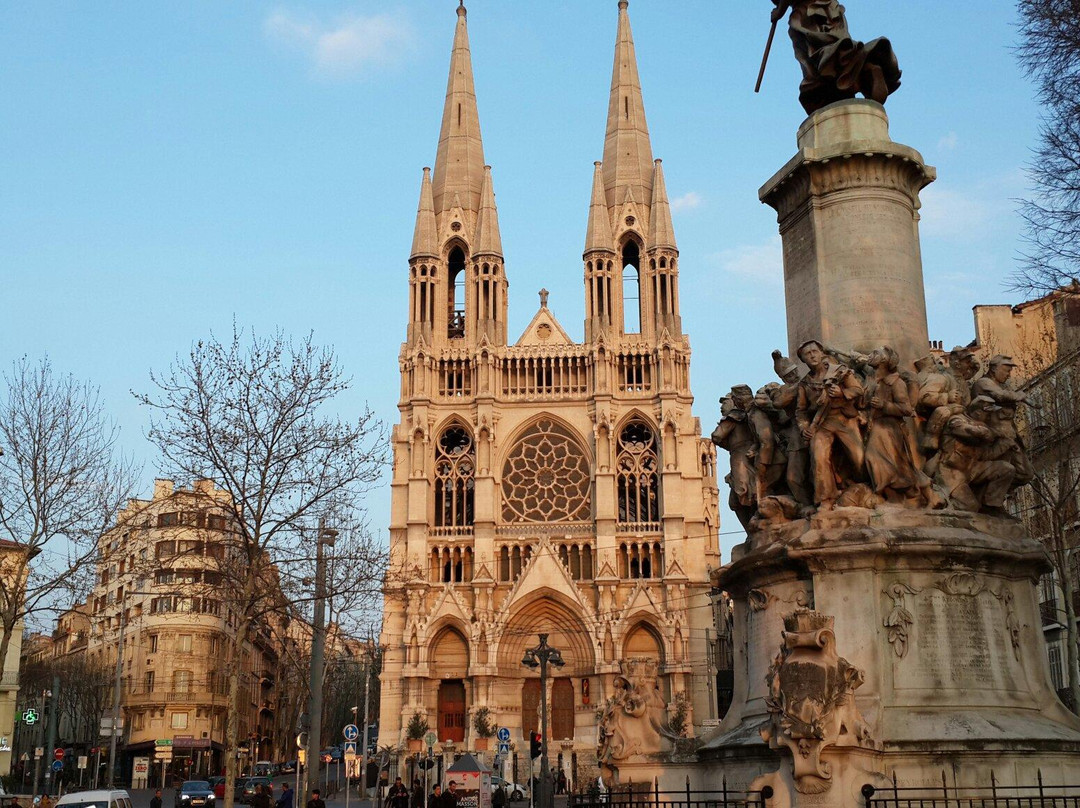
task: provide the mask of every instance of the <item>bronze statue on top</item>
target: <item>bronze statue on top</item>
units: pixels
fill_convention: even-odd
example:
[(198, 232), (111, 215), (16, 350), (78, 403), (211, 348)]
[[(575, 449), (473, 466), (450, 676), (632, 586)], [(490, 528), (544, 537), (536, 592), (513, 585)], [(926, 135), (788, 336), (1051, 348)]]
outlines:
[(776, 24), (790, 9), (789, 30), (796, 58), (802, 67), (803, 79), (800, 85), (800, 101), (808, 115), (835, 101), (855, 98), (858, 93), (881, 104), (900, 86), (901, 71), (889, 40), (882, 37), (865, 43), (851, 39), (843, 7), (837, 0), (772, 0), (776, 6), (771, 16), (773, 26), (761, 67), (762, 74)]

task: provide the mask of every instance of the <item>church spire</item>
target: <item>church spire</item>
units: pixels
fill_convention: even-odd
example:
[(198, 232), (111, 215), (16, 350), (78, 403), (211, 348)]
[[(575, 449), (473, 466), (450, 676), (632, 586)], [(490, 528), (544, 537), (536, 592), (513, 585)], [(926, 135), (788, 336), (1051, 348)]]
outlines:
[(604, 184), (602, 170), (602, 163), (598, 161), (594, 163), (595, 168), (585, 246), (585, 253), (600, 250), (613, 252), (614, 244), (611, 228), (610, 217), (604, 194)]
[(437, 234), (432, 192), (431, 171), (430, 167), (424, 167), (423, 176), (412, 247), (410, 258), (422, 256), (429, 257), (438, 257), (438, 251)]
[(476, 243), (473, 251), (475, 255), (485, 255), (502, 256), (502, 246), (490, 166), (484, 166), (484, 170), (479, 210), (476, 228)]
[(650, 213), (650, 232), (648, 242), (648, 249), (662, 248), (677, 249), (671, 215), (671, 211), (666, 189), (661, 160), (657, 158), (654, 163), (652, 203)]
[(455, 198), (460, 199), (463, 209), (474, 214), (478, 212), (485, 165), (473, 76), (466, 18), (467, 13), (462, 2), (457, 9), (457, 20), (433, 180), (433, 200), (435, 213), (440, 215), (451, 208)]
[(604, 188), (609, 209), (623, 203), (629, 189), (637, 201), (646, 203), (652, 196), (652, 154), (645, 114), (633, 40), (627, 8), (629, 0), (620, 0), (619, 4), (617, 36), (611, 84), (603, 160), (603, 172)]

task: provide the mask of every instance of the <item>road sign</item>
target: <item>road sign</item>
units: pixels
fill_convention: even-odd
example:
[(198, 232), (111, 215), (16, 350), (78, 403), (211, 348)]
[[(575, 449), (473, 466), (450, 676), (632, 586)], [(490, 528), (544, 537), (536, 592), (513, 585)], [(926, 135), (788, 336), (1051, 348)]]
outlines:
[(421, 769), (429, 769), (433, 768), (436, 762), (435, 758), (431, 757), (426, 757), (428, 758), (421, 759), (418, 764)]
[(435, 732), (429, 731), (425, 736), (425, 741), (428, 747), (432, 747), (437, 741), (437, 736)]
[(359, 737), (359, 728), (354, 724), (348, 724), (343, 729), (343, 735), (346, 741), (356, 741)]
[(510, 751), (510, 747), (509, 742), (501, 741), (498, 744), (498, 754), (501, 756), (507, 756)]
[(35, 747), (34, 754), (34, 758), (40, 758), (44, 756), (44, 748), (39, 746), (40, 747)]
[(167, 762), (173, 760), (172, 750), (165, 751), (159, 750), (156, 751), (154, 756), (156, 761), (161, 762)]
[(88, 756), (79, 756), (77, 759), (77, 768), (81, 770), (87, 768), (88, 760)]
[(53, 756), (54, 754), (54, 759), (59, 761), (64, 759), (65, 756), (64, 749), (59, 747), (54, 750)]
[(156, 747), (173, 747), (173, 739), (158, 739), (154, 741)]
[(52, 770), (59, 773), (63, 768), (63, 760), (54, 760), (51, 766)]
[(24, 762), (29, 761), (30, 757), (29, 753), (24, 752), (20, 757), (20, 760)]
[(24, 723), (31, 725), (37, 722), (39, 716), (36, 710), (32, 708), (25, 710), (22, 716)]
[(500, 742), (509, 742), (511, 737), (510, 730), (506, 727), (500, 727), (497, 732), (497, 737)]
[(304, 748), (300, 748), (298, 751), (298, 765), (305, 765), (306, 763), (307, 750)]
[(357, 753), (357, 741), (347, 741), (344, 745), (344, 753), (347, 758), (351, 753), (354, 757)]

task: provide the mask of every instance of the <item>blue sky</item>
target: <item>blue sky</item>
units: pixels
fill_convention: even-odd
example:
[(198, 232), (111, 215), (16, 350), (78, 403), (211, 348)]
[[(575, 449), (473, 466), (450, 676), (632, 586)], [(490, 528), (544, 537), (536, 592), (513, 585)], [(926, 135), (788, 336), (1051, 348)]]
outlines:
[[(226, 335), (232, 323), (306, 334), (334, 346), (356, 384), (341, 404), (344, 415), (368, 402), (389, 423), (397, 419), (398, 350), (405, 333), (408, 259), (422, 167), (434, 160), (455, 17), (456, 0), (178, 3), (49, 2), (0, 4), (0, 296), (0, 362), (48, 353), (57, 367), (98, 383), (123, 432), (123, 444), (145, 461), (148, 492), (156, 458), (143, 438), (148, 416), (128, 394), (208, 331)], [(757, 201), (757, 188), (792, 156), (802, 111), (797, 101), (798, 70), (783, 28), (778, 32), (761, 94), (752, 91), (768, 28), (768, 1), (632, 0), (630, 10), (654, 155), (663, 159), (679, 245), (683, 320), (692, 342), (695, 410), (707, 435), (718, 418), (718, 397), (734, 383), (761, 384), (771, 377), (770, 349), (786, 346), (779, 242), (774, 212)], [(916, 148), (938, 169), (939, 180), (923, 192), (922, 244), (931, 336), (949, 346), (972, 339), (972, 304), (1015, 302), (1003, 285), (1021, 246), (1014, 200), (1027, 192), (1024, 168), (1037, 133), (1038, 110), (1010, 52), (1016, 36), (1013, 2), (849, 0), (847, 17), (856, 38), (890, 37), (904, 72), (902, 89), (887, 103), (894, 140)], [(575, 340), (583, 337), (582, 251), (593, 162), (601, 156), (616, 23), (616, 0), (471, 0), (468, 20), (486, 160), (493, 168), (510, 292), (510, 333), (516, 338), (536, 311), (540, 287), (551, 290), (550, 308)], [(373, 526), (386, 535), (390, 492), (383, 488), (370, 501)], [(737, 536), (723, 536), (724, 559)], [(737, 528), (727, 513), (722, 532)]]

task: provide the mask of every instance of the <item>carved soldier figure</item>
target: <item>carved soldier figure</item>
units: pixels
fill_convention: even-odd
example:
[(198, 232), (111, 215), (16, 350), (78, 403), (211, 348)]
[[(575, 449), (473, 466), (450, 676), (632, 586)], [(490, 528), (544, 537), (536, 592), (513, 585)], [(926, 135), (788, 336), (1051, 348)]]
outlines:
[(736, 402), (736, 389), (745, 388), (745, 392), (740, 390), (739, 399), (748, 405), (753, 398), (749, 388), (742, 384), (732, 388), (732, 392), (721, 399), (721, 419), (711, 436), (712, 443), (729, 452), (731, 471), (729, 475), (729, 506), (739, 519), (744, 528), (748, 526), (754, 511), (754, 472), (751, 459), (755, 441), (750, 427), (745, 409), (740, 408)]
[(1035, 473), (1015, 426), (1016, 405), (1023, 403), (1031, 406), (1035, 406), (1025, 393), (1012, 390), (1006, 386), (1015, 364), (1009, 356), (996, 355), (989, 360), (988, 373), (976, 381), (971, 387), (972, 396), (985, 396), (993, 400), (1000, 408), (990, 420), (991, 428), (1010, 445), (1004, 458), (1013, 465), (1016, 473), (1012, 485), (1018, 487), (1026, 484), (1034, 478)]
[(772, 0), (776, 6), (770, 18), (776, 24), (790, 8), (789, 31), (796, 57), (802, 69), (803, 79), (800, 85), (800, 102), (808, 114), (836, 101), (853, 98), (859, 93), (881, 104), (900, 86), (901, 71), (888, 39), (880, 38), (864, 43), (852, 40), (847, 25), (844, 7), (836, 0)]
[(758, 390), (754, 397), (749, 414), (749, 420), (756, 442), (754, 453), (756, 485), (755, 498), (756, 503), (760, 503), (767, 495), (784, 492), (777, 491), (777, 486), (785, 477), (787, 460), (781, 440), (781, 435), (787, 420), (787, 415), (773, 404), (771, 392), (780, 385), (771, 383)]
[(941, 450), (935, 464), (937, 478), (943, 485), (953, 506), (965, 510), (1004, 514), (1004, 501), (1016, 474), (1013, 465), (1002, 458), (1009, 450), (1009, 442), (991, 428), (992, 415), (1001, 409), (990, 397), (978, 396), (972, 399), (965, 412), (958, 404), (948, 405), (953, 412), (942, 424)]
[(971, 381), (979, 371), (979, 362), (973, 351), (968, 347), (956, 346), (949, 352), (949, 365), (943, 372), (952, 382), (959, 395), (959, 403), (965, 407), (970, 403), (971, 395)]
[[(863, 387), (852, 370), (842, 364), (829, 362), (819, 341), (811, 340), (800, 345), (797, 354), (811, 371), (800, 381), (796, 417), (804, 438), (809, 442), (815, 504), (825, 511), (832, 508), (838, 496), (837, 473), (849, 483), (861, 474), (864, 463), (863, 443), (856, 404), (863, 395)], [(834, 447), (839, 442), (846, 456), (838, 458), (834, 455)], [(849, 468), (841, 467), (846, 458)]]
[(791, 494), (800, 505), (810, 506), (813, 500), (809, 477), (809, 443), (805, 438), (796, 418), (796, 411), (801, 374), (798, 364), (787, 358), (778, 350), (774, 350), (772, 354), (775, 371), (784, 383), (772, 389), (770, 394), (774, 406), (786, 414), (788, 424), (784, 431), (786, 458), (785, 480)]
[(866, 469), (874, 492), (894, 501), (903, 501), (917, 485), (917, 469), (909, 438), (907, 421), (914, 413), (909, 397), (907, 384), (897, 371), (899, 358), (895, 350), (886, 345), (871, 352), (868, 362), (875, 371), (875, 375), (868, 385), (866, 393), (869, 406), (869, 426), (865, 454)]

